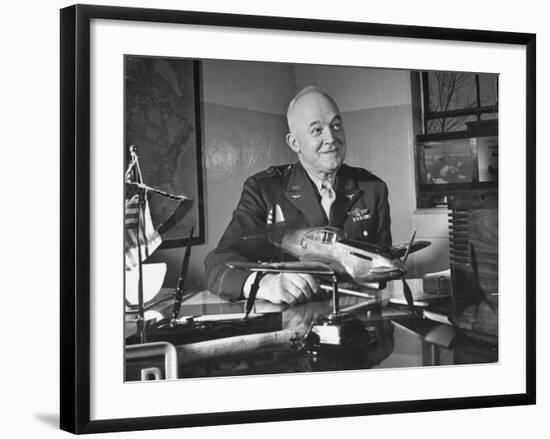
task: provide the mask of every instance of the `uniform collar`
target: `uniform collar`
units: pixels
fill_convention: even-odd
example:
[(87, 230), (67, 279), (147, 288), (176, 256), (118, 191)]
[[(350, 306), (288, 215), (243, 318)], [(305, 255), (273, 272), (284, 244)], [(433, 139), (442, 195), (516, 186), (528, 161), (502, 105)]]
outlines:
[[(302, 165), (303, 169), (314, 184), (318, 191), (321, 193), (322, 185), (324, 180), (321, 179), (311, 173)], [(331, 185), (334, 189), (336, 177), (336, 173), (329, 177), (329, 178)]]
[[(312, 177), (306, 171), (299, 161), (293, 167), (290, 174), (285, 194), (286, 198), (309, 219), (309, 226), (314, 227), (326, 225), (325, 215), (319, 200), (318, 202), (319, 193), (315, 194), (315, 187), (320, 188)], [(330, 223), (341, 227), (347, 216), (347, 213), (354, 203), (360, 198), (363, 193), (358, 187), (356, 182), (346, 165), (342, 165), (338, 171), (333, 185), (336, 193), (336, 197), (333, 207)]]
[(319, 194), (314, 188), (318, 186), (311, 183), (313, 181), (300, 162), (297, 162), (293, 168), (290, 174), (285, 194), (286, 198), (305, 216), (308, 218), (308, 222), (311, 227), (316, 227), (326, 225), (325, 215), (321, 205), (318, 200)]

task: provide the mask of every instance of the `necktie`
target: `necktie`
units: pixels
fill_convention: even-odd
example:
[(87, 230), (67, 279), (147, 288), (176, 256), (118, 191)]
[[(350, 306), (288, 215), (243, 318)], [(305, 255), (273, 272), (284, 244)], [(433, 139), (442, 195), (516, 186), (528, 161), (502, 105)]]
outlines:
[(330, 222), (331, 207), (335, 199), (335, 193), (332, 186), (330, 180), (323, 180), (320, 192), (321, 196), (321, 204), (324, 210), (329, 221)]

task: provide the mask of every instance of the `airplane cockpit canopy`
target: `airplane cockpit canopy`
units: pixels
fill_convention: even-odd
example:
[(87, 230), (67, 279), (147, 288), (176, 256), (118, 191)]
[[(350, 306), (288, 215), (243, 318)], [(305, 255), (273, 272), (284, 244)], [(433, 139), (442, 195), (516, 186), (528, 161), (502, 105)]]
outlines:
[(318, 229), (307, 232), (305, 235), (308, 239), (316, 241), (320, 243), (333, 245), (343, 237), (341, 231), (337, 229), (321, 228), (323, 229)]

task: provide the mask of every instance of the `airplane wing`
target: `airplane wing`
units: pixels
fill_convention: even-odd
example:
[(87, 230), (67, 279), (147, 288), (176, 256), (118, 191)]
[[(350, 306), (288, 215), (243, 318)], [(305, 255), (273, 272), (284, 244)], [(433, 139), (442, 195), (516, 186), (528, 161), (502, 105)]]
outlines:
[[(400, 258), (404, 256), (406, 252), (409, 245), (407, 244), (400, 244), (394, 246), (390, 248), (390, 253), (391, 251), (392, 258)], [(428, 241), (415, 241), (412, 245), (410, 249), (409, 254), (410, 254), (425, 248), (432, 244)]]
[(333, 275), (335, 274), (334, 270), (324, 263), (316, 262), (263, 262), (255, 263), (238, 261), (225, 263), (228, 267), (236, 269), (247, 270), (252, 272), (275, 273), (298, 273), (316, 275)]

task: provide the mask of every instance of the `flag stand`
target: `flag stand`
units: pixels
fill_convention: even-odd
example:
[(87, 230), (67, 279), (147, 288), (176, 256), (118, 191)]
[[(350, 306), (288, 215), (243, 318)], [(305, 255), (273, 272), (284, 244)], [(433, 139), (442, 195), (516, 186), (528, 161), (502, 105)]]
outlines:
[(146, 228), (145, 209), (146, 211), (146, 194), (148, 190), (170, 199), (183, 201), (189, 199), (187, 196), (175, 195), (144, 185), (138, 157), (136, 144), (129, 147), (131, 160), (125, 175), (126, 184), (131, 184), (136, 186), (138, 190), (138, 205), (137, 228), (137, 245), (138, 255), (137, 259), (138, 271), (138, 314), (136, 322), (138, 336), (141, 343), (147, 343), (147, 338), (144, 314), (143, 270), (143, 266), (144, 258), (142, 254), (142, 242), (147, 246), (148, 238)]
[(143, 264), (141, 246), (141, 239), (140, 235), (142, 216), (142, 212), (144, 212), (145, 206), (145, 191), (139, 191), (139, 202), (138, 225), (137, 231), (138, 249), (138, 315), (136, 323), (137, 325), (137, 329), (141, 343), (146, 343), (146, 336), (144, 314), (143, 278)]
[[(138, 314), (136, 322), (140, 343), (146, 343), (146, 337), (144, 313), (143, 279), (143, 261), (141, 247), (141, 232), (142, 222), (144, 223), (143, 215), (145, 207), (145, 190), (139, 189), (138, 194), (139, 199), (138, 206), (137, 244), (138, 256)], [(131, 170), (135, 170), (134, 175), (138, 184), (143, 184), (143, 181), (137, 153), (137, 147), (131, 144), (130, 148), (131, 162), (126, 173), (126, 181), (131, 177)], [(147, 238), (144, 235), (144, 242)]]

